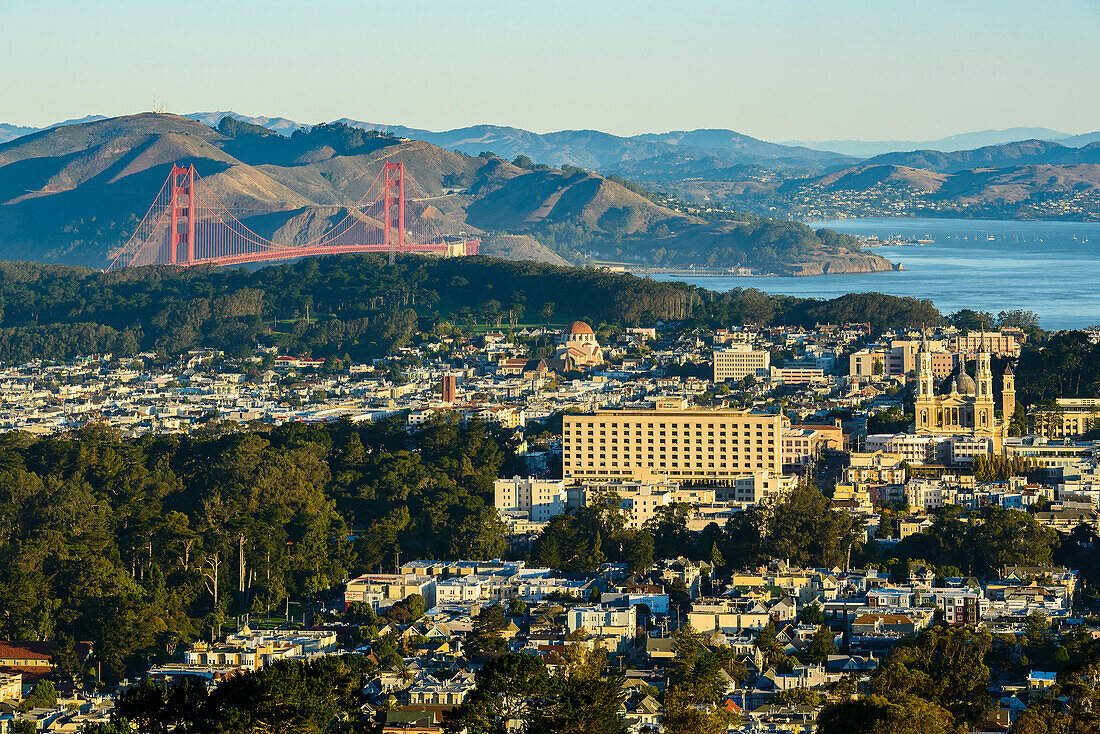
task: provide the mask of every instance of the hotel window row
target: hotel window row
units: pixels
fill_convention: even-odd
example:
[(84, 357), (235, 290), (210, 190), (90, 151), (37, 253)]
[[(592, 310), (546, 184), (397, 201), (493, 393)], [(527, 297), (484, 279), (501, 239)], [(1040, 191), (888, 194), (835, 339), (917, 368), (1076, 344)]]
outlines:
[(664, 474), (682, 479), (727, 478), (760, 471), (778, 471), (780, 467), (780, 443), (783, 425), (781, 416), (752, 414), (743, 411), (661, 410), (638, 410), (634, 411), (599, 411), (593, 414), (565, 416), (563, 431), (563, 466), (567, 475), (579, 479), (643, 478), (653, 474)]

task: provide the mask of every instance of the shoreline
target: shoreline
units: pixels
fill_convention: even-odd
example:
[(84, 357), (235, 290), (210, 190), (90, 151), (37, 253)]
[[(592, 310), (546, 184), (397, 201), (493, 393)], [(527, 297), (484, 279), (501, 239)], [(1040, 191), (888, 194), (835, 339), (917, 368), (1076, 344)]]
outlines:
[(824, 218), (818, 217), (792, 220), (809, 226), (814, 224), (826, 226), (840, 222), (863, 222), (879, 220), (884, 221), (896, 221), (903, 222), (908, 221), (931, 220), (939, 222), (991, 222), (1004, 223), (1008, 222), (1023, 224), (1031, 223), (1036, 224), (1065, 224), (1100, 225), (1100, 219), (1053, 219), (1019, 218), (963, 217), (941, 217), (924, 215), (916, 216), (892, 216), (879, 215), (877, 216), (863, 216)]
[(636, 276), (643, 277), (649, 275), (676, 276), (683, 276), (697, 278), (777, 278), (783, 278), (797, 280), (808, 278), (831, 276), (856, 275), (870, 275), (882, 273), (907, 272), (898, 262), (897, 267), (886, 270), (861, 270), (842, 272), (829, 272), (809, 274), (755, 273), (748, 274), (724, 272), (707, 272), (677, 269), (673, 270), (657, 269), (629, 269), (622, 271)]

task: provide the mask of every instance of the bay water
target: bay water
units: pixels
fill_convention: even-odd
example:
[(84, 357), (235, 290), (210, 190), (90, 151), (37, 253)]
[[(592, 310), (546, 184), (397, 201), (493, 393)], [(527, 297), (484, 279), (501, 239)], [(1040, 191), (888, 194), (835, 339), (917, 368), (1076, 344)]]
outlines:
[(873, 251), (904, 267), (902, 271), (798, 277), (766, 276), (747, 277), (652, 275), (654, 279), (682, 281), (712, 290), (725, 291), (735, 288), (755, 288), (769, 293), (828, 299), (851, 292), (874, 292), (932, 300), (945, 315), (962, 308), (997, 312), (1019, 308), (1036, 312), (1047, 330), (1078, 328), (1100, 323), (1100, 223), (1045, 221), (933, 219), (843, 219), (807, 222), (812, 228), (825, 227), (848, 234), (912, 240), (929, 238), (935, 242), (918, 246), (878, 246)]

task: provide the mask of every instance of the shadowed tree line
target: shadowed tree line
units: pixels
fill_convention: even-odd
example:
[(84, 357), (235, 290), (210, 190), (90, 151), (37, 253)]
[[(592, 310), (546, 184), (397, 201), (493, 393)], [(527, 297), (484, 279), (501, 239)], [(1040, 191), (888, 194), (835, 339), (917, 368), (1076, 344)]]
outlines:
[(110, 352), (122, 357), (153, 350), (172, 356), (198, 347), (213, 347), (240, 356), (259, 344), (278, 346), (287, 351), (362, 360), (384, 356), (443, 323), (511, 324), (585, 319), (595, 325), (653, 325), (659, 321), (674, 321), (685, 327), (713, 328), (741, 324), (812, 326), (820, 322), (870, 322), (874, 328), (933, 325), (944, 321), (930, 301), (873, 294), (851, 294), (826, 301), (767, 295), (759, 291), (738, 289), (725, 293), (590, 269), (567, 268), (532, 262), (511, 262), (482, 257), (441, 259), (402, 255), (392, 267), (379, 255), (350, 255), (308, 259), (255, 270), (153, 266), (103, 273), (81, 268), (27, 263), (0, 263), (0, 362), (19, 362), (34, 359), (69, 359), (81, 355)]

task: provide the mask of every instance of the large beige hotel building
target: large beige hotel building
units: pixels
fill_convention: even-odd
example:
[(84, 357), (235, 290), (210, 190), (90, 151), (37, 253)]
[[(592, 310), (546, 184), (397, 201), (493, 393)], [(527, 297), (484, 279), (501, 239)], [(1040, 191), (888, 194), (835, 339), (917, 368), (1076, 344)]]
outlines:
[(567, 479), (586, 481), (647, 480), (667, 477), (668, 481), (729, 480), (745, 475), (764, 473), (776, 475), (781, 472), (781, 446), (784, 417), (728, 409), (708, 410), (674, 407), (658, 402), (656, 409), (601, 410), (585, 415), (565, 415), (563, 423), (563, 470)]

